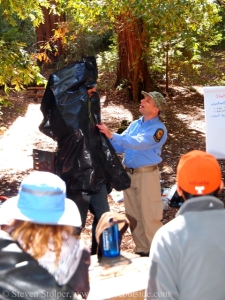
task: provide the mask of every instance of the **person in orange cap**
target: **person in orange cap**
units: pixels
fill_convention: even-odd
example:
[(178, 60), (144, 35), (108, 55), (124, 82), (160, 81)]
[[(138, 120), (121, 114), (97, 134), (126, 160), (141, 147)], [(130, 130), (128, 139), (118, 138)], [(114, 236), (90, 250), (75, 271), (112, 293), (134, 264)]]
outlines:
[(150, 254), (150, 261), (149, 278), (146, 293), (146, 299), (152, 299), (153, 294), (158, 299), (187, 300), (193, 300), (200, 299), (209, 300), (213, 299), (220, 300), (224, 300), (225, 290), (224, 280), (225, 276), (225, 212), (223, 202), (217, 198), (219, 193), (223, 187), (222, 175), (220, 165), (214, 156), (203, 151), (198, 150), (194, 150), (182, 156), (178, 164), (177, 171), (177, 192), (185, 201), (177, 213), (176, 218), (169, 222), (157, 231), (153, 239)]

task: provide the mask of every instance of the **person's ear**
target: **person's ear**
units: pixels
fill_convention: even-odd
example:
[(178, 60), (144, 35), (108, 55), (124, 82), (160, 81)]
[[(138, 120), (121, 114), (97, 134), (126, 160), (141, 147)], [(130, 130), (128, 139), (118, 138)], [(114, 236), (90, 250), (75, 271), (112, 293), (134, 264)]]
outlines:
[(184, 202), (186, 200), (183, 193), (183, 191), (177, 184), (177, 191), (178, 195), (184, 199)]
[(182, 196), (182, 192), (181, 188), (177, 185), (177, 192), (179, 196)]
[(224, 182), (221, 180), (220, 188), (219, 192), (221, 192), (224, 186)]
[(159, 114), (159, 110), (160, 111), (158, 107), (156, 105), (154, 108), (154, 113)]

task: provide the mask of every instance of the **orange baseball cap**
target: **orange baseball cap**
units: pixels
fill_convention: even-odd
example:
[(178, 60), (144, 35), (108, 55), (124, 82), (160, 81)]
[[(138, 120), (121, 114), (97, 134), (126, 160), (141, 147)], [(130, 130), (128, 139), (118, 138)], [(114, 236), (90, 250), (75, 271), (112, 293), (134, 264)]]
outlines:
[(221, 186), (222, 175), (220, 165), (214, 156), (203, 151), (197, 150), (193, 150), (182, 156), (181, 157), (177, 167), (177, 184), (181, 189), (190, 194), (195, 195), (205, 195), (210, 193), (214, 191)]

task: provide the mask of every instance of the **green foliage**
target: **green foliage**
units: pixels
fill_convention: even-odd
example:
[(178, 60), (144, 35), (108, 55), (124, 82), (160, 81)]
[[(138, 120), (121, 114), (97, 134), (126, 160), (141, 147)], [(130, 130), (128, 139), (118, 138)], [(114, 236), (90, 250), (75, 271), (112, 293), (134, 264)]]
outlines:
[[(36, 81), (38, 84), (42, 84), (46, 81), (41, 74), (39, 69), (36, 64), (36, 62), (28, 52), (32, 49), (36, 41), (35, 30), (32, 24), (37, 24), (42, 19), (37, 17), (41, 15), (41, 8), (38, 4), (39, 13), (35, 12), (37, 16), (36, 20), (31, 21), (30, 10), (31, 10), (30, 3), (20, 2), (19, 1), (13, 2), (4, 1), (0, 3), (0, 15), (2, 16), (0, 19), (0, 86), (3, 86), (6, 94), (8, 94), (10, 90), (20, 91), (26, 86)], [(0, 106), (4, 104), (5, 100), (0, 102)], [(37, 7), (37, 3), (36, 1), (33, 12)]]
[(94, 30), (90, 32), (87, 31), (79, 32), (74, 40), (72, 36), (71, 32), (74, 33), (71, 30), (67, 37), (67, 42), (65, 46), (67, 55), (66, 60), (67, 62), (79, 59), (82, 57), (89, 56), (95, 56), (99, 53), (108, 49), (111, 43), (110, 38), (112, 34), (112, 30), (108, 30), (100, 34), (98, 30)]
[(114, 36), (110, 39), (112, 43), (111, 45), (110, 43), (109, 50), (107, 51), (103, 51), (96, 55), (96, 59), (98, 67), (99, 73), (98, 88), (107, 91), (113, 88), (114, 88), (115, 80), (116, 80), (115, 76), (118, 62), (118, 57), (117, 46), (115, 38), (115, 36)]
[[(117, 31), (122, 29), (124, 24), (120, 22), (120, 15), (127, 16), (126, 23), (133, 22), (141, 18), (143, 22), (143, 27), (146, 32), (146, 38), (142, 47), (144, 50), (143, 60), (147, 60), (150, 68), (151, 74), (161, 73), (163, 76), (168, 70), (171, 81), (176, 76), (185, 80), (185, 76), (181, 76), (179, 72), (186, 74), (188, 72), (194, 74), (197, 79), (204, 68), (203, 64), (209, 67), (210, 63), (206, 59), (202, 59), (203, 54), (214, 45), (220, 44), (222, 37), (221, 26), (220, 26), (224, 12), (220, 14), (220, 6), (214, 2), (206, 0), (167, 0), (163, 1), (153, 0), (123, 0), (119, 1), (111, 0), (107, 0), (103, 1), (95, 0), (90, 1), (86, 0), (73, 2), (72, 0), (68, 2), (68, 7), (71, 11), (74, 19), (77, 23), (88, 30), (92, 30), (98, 24), (99, 28), (103, 29), (107, 26), (113, 26)], [(169, 59), (169, 69), (166, 70), (166, 56), (167, 51)]]
[(13, 105), (6, 96), (0, 96), (0, 115), (2, 115), (3, 114), (1, 110), (1, 107), (8, 107), (13, 106)]
[(0, 97), (0, 106), (7, 107), (12, 107), (13, 105), (9, 100), (7, 97)]
[(107, 51), (100, 52), (97, 56), (97, 62), (100, 72), (106, 71), (107, 72), (113, 72), (116, 70), (118, 61), (118, 57), (117, 46), (115, 38), (115, 36), (111, 38), (111, 40), (112, 44), (108, 46), (109, 50)]
[(29, 55), (25, 49), (23, 44), (15, 43), (7, 43), (0, 39), (0, 85), (4, 86), (4, 90), (7, 94), (11, 90), (19, 91), (25, 88), (23, 87), (35, 81), (39, 84), (44, 83), (45, 77), (41, 76), (39, 68), (36, 65), (31, 59)]
[(211, 3), (207, 1), (181, 1), (175, 2), (169, 1), (163, 2), (160, 6), (156, 6), (152, 11), (152, 17), (147, 19), (146, 13), (141, 17), (146, 18), (146, 25), (148, 29), (149, 39), (149, 46), (146, 52), (146, 59), (148, 60), (150, 69), (152, 74), (160, 74), (163, 79), (166, 72), (166, 54), (168, 54), (169, 69), (167, 69), (169, 76), (169, 82), (175, 82), (175, 80), (181, 80), (184, 84), (189, 80), (204, 82), (202, 74), (202, 70), (209, 67), (213, 63), (202, 57), (204, 53), (214, 45), (220, 44), (222, 37), (221, 30), (217, 25), (221, 20), (219, 13), (219, 8), (215, 3)]
[[(213, 53), (210, 51), (201, 53), (197, 60), (193, 63), (187, 60), (186, 61), (181, 59), (173, 60), (170, 65), (170, 69), (169, 78), (170, 82), (174, 84), (182, 84), (187, 86), (196, 85), (225, 85), (225, 66), (224, 51), (215, 51), (214, 49)], [(163, 76), (165, 72), (154, 71), (153, 73), (155, 78), (158, 78), (158, 80), (165, 80)]]
[[(2, 18), (0, 18), (0, 38), (4, 40), (6, 42), (13, 42), (18, 41), (22, 43), (26, 43), (27, 46), (30, 47), (36, 42), (35, 31), (35, 30), (32, 23), (29, 19), (25, 20), (23, 20), (19, 19), (16, 15), (13, 17), (14, 21), (14, 25), (11, 25), (6, 19)], [(3, 13), (3, 8), (0, 4), (0, 15), (4, 14)]]
[[(64, 39), (65, 55), (60, 61), (57, 67), (61, 67), (73, 60), (79, 59), (83, 56), (96, 55), (100, 72), (114, 72), (119, 60), (124, 58), (118, 56), (114, 33), (122, 29), (124, 25), (121, 20), (120, 15), (129, 23), (141, 19), (143, 23), (143, 30), (147, 34), (142, 47), (144, 51), (143, 59), (148, 62), (152, 77), (159, 73), (162, 78), (165, 74), (167, 66), (165, 58), (167, 53), (169, 58), (169, 78), (174, 81), (178, 79), (188, 83), (191, 74), (192, 78), (204, 82), (205, 78), (203, 73), (206, 69), (210, 71), (214, 80), (217, 75), (223, 83), (223, 72), (219, 72), (213, 60), (208, 60), (204, 54), (215, 45), (219, 44), (224, 33), (224, 10), (214, 2), (206, 0), (167, 0), (163, 1), (153, 0), (107, 0), (103, 1), (97, 0), (68, 0), (58, 0), (54, 2), (47, 0), (38, 1), (32, 0), (27, 1), (23, 0), (0, 0), (0, 83), (7, 93), (12, 89), (19, 91), (32, 82), (43, 83), (44, 79), (41, 75), (31, 51), (35, 52), (35, 26), (44, 22), (42, 8), (47, 7), (53, 14), (65, 13), (67, 17), (67, 26), (70, 30), (60, 39)], [(108, 86), (113, 85), (106, 80)], [(117, 88), (123, 88), (123, 84)]]
[(34, 28), (32, 27), (30, 22), (27, 22), (25, 21), (21, 23), (23, 24), (23, 25), (16, 27), (10, 27), (7, 31), (5, 30), (3, 34), (0, 35), (3, 40), (8, 43), (10, 43), (18, 41), (26, 46), (27, 49), (32, 49), (34, 44), (36, 43), (36, 37)]
[(126, 130), (131, 123), (132, 122), (127, 120), (123, 120), (122, 119), (121, 124), (120, 126), (116, 132), (119, 134), (123, 133), (122, 132)]
[(123, 79), (121, 83), (122, 84), (120, 84), (115, 88), (119, 91), (120, 91), (127, 87), (128, 85), (128, 80), (127, 79)]
[(42, 7), (46, 7), (51, 8), (53, 11), (55, 7), (55, 4), (48, 0), (44, 0), (40, 1), (32, 0), (27, 1), (23, 0), (13, 0), (15, 1), (7, 0), (3, 0), (5, 1), (0, 1), (0, 9), (2, 16), (6, 21), (7, 23), (12, 25), (13, 26), (17, 26), (17, 21), (18, 19), (23, 20), (29, 20), (32, 22), (33, 26), (37, 26), (42, 22), (44, 22), (42, 10)]

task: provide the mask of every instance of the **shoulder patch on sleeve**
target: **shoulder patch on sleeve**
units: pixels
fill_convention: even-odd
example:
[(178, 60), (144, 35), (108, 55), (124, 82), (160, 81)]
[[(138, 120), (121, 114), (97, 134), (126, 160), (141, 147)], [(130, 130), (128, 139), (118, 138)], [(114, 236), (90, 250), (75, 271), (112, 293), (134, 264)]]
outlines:
[(156, 142), (159, 142), (163, 136), (164, 134), (164, 130), (160, 128), (158, 129), (157, 129), (153, 137)]

